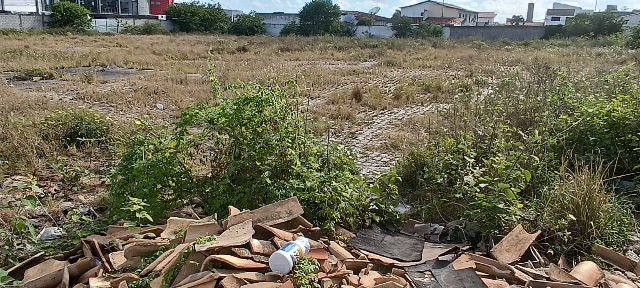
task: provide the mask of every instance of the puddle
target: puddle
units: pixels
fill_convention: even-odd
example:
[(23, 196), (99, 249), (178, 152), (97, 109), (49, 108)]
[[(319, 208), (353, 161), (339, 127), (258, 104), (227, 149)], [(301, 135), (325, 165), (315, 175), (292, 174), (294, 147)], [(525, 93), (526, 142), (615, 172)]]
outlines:
[(100, 80), (112, 80), (117, 79), (128, 78), (136, 76), (146, 75), (154, 72), (154, 70), (143, 70), (126, 68), (116, 67), (108, 67), (87, 67), (67, 68), (59, 69), (55, 70), (56, 74), (60, 75), (65, 74), (72, 76), (82, 75), (88, 73), (95, 73), (95, 76)]
[[(75, 76), (90, 75), (95, 75), (96, 80), (101, 80), (105, 81), (130, 78), (130, 77), (147, 75), (156, 71), (152, 70), (145, 70), (115, 67), (99, 67), (81, 67), (57, 69), (55, 71), (55, 77), (59, 78), (63, 75)], [(39, 77), (35, 77), (26, 79), (22, 73), (18, 72), (3, 72), (2, 77), (10, 86), (19, 89), (31, 89), (40, 88), (44, 86), (66, 83), (65, 81), (56, 79), (40, 80)]]

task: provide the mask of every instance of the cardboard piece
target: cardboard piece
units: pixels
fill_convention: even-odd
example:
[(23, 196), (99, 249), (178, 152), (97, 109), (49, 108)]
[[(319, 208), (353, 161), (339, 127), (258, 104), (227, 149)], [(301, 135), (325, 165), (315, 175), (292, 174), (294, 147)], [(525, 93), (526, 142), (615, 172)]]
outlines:
[(597, 255), (601, 258), (606, 262), (620, 269), (627, 271), (633, 272), (638, 264), (638, 262), (608, 248), (598, 244), (595, 244), (592, 249), (593, 253)]

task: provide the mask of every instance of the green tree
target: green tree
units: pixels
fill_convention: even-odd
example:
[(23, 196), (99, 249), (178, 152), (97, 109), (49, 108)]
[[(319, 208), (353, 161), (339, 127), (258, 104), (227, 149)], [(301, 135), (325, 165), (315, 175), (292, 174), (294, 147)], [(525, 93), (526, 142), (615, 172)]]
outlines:
[(73, 3), (69, 2), (57, 2), (52, 7), (51, 20), (50, 25), (54, 28), (71, 28), (79, 30), (83, 30), (87, 29), (91, 27), (91, 21), (89, 16), (90, 12), (84, 7), (78, 4)]
[(606, 13), (598, 13), (588, 14), (584, 13), (578, 14), (574, 17), (568, 19), (566, 24), (563, 29), (563, 33), (567, 36), (572, 37), (587, 37), (592, 38), (620, 33), (623, 31), (623, 26), (626, 21), (615, 14), (608, 12)]
[(413, 31), (413, 37), (418, 38), (429, 38), (442, 37), (443, 33), (443, 28), (439, 25), (434, 24), (426, 22), (421, 22)]
[(410, 37), (413, 29), (412, 22), (411, 18), (401, 15), (401, 10), (396, 10), (391, 19), (392, 25), (392, 29), (394, 32), (395, 37), (402, 38)]
[(164, 13), (178, 26), (179, 31), (190, 33), (197, 32), (203, 33), (222, 34), (226, 33), (228, 31), (231, 21), (220, 5), (206, 4), (205, 4), (196, 1), (188, 3), (179, 3), (169, 6)]
[(298, 34), (299, 27), (296, 22), (291, 22), (287, 24), (286, 24), (280, 32), (280, 36), (292, 36)]
[(253, 10), (250, 14), (244, 14), (237, 17), (235, 22), (230, 25), (229, 31), (231, 34), (245, 36), (250, 36), (262, 34), (266, 31), (263, 25), (264, 18), (260, 15), (256, 15)]
[(525, 18), (521, 15), (513, 15), (511, 19), (511, 23), (514, 25), (518, 26), (518, 25), (526, 23), (525, 22)]
[(335, 26), (339, 23), (341, 12), (340, 8), (337, 4), (333, 4), (331, 0), (311, 0), (310, 2), (306, 3), (300, 12), (300, 22), (299, 31), (301, 35), (309, 36), (330, 34), (336, 31)]

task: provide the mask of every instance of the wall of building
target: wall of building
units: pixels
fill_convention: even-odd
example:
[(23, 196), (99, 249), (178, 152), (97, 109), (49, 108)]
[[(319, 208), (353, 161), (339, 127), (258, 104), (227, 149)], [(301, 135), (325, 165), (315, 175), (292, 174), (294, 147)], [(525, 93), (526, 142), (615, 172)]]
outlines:
[[(572, 17), (574, 16), (562, 16), (546, 15), (544, 25), (565, 25), (568, 18)], [(560, 20), (558, 21), (553, 21), (554, 18), (560, 18)]]
[(494, 19), (496, 18), (485, 18), (479, 17), (477, 22), (477, 26), (487, 26), (494, 25)]
[(626, 20), (627, 20), (627, 23), (623, 25), (623, 28), (626, 30), (636, 26), (640, 26), (640, 13), (636, 13), (628, 15), (621, 17)]
[(452, 27), (444, 27), (444, 38), (455, 39), (470, 38), (470, 37), (488, 40), (500, 40), (504, 39), (520, 41), (521, 40), (536, 39), (540, 39), (544, 36), (545, 30), (545, 26), (478, 26), (474, 27), (470, 26), (456, 26)]
[(383, 38), (387, 39), (393, 37), (394, 33), (390, 26), (357, 26), (356, 29), (356, 36), (361, 37), (370, 37)]
[(280, 32), (286, 24), (293, 22), (298, 23), (299, 21), (299, 14), (275, 13), (256, 13), (264, 18), (263, 25), (265, 28), (265, 32), (267, 35), (278, 36), (280, 35)]
[(10, 14), (0, 14), (0, 29), (19, 29), (23, 30), (36, 29), (43, 29), (47, 28), (50, 17), (45, 15), (32, 15)]
[(93, 19), (92, 22), (93, 29), (99, 32), (106, 33), (104, 32), (118, 33), (122, 32), (123, 29), (128, 26), (139, 26), (144, 24), (148, 22), (155, 23), (159, 23), (168, 31), (173, 31), (173, 25), (171, 21), (162, 20), (154, 19), (146, 19), (127, 17), (119, 17), (117, 18), (97, 19)]

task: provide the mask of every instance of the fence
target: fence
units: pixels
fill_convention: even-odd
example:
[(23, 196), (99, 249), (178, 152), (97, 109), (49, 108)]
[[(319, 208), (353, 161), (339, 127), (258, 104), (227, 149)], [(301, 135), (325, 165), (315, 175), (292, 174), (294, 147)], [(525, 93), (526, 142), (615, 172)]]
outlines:
[(0, 29), (18, 29), (22, 30), (39, 29), (47, 29), (50, 17), (46, 15), (15, 14), (0, 14)]
[(541, 39), (545, 34), (545, 26), (456, 26), (452, 27), (444, 27), (444, 38), (451, 39), (457, 39), (473, 37), (488, 40), (500, 40), (505, 39), (518, 41), (532, 39)]

